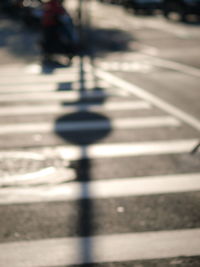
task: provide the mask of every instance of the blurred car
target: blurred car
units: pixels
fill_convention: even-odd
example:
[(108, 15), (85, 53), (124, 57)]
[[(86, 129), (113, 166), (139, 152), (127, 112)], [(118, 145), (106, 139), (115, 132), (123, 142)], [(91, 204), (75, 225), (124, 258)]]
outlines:
[(166, 18), (170, 18), (171, 14), (174, 13), (178, 14), (179, 18), (183, 21), (187, 21), (187, 16), (191, 14), (200, 16), (200, 0), (163, 0), (163, 13)]
[(29, 25), (38, 24), (40, 21), (42, 14), (42, 0), (0, 0), (0, 9), (2, 13), (7, 13), (5, 14), (11, 15), (12, 18), (18, 18), (22, 20), (25, 24)]
[(132, 8), (136, 13), (142, 10), (142, 11), (151, 12), (157, 9), (161, 9), (163, 0), (124, 0), (124, 6), (128, 8)]

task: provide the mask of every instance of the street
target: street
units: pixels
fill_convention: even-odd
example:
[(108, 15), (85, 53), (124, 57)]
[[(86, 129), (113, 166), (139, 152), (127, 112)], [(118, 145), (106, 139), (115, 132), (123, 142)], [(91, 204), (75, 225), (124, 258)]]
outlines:
[[(121, 6), (90, 0), (84, 14), (86, 28), (83, 37), (89, 48), (89, 53), (74, 57), (72, 66), (59, 64), (43, 65), (37, 44), (39, 34), (4, 16), (0, 19), (0, 126), (0, 267), (53, 267), (76, 266), (101, 267), (166, 267), (170, 266), (191, 267), (200, 267), (200, 118), (200, 92), (199, 88), (200, 72), (200, 23), (185, 23), (167, 20), (159, 13), (153, 16), (141, 14), (136, 15)], [(69, 9), (71, 1), (67, 1)]]

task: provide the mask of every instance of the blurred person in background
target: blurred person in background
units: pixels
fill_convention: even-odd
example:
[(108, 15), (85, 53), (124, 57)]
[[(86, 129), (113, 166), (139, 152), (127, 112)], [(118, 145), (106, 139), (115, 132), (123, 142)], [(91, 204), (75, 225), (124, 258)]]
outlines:
[(63, 7), (63, 0), (49, 0), (44, 2), (43, 6), (42, 29), (42, 43), (41, 41), (42, 48), (43, 60), (46, 61), (52, 60), (52, 54), (62, 54), (67, 56), (69, 61), (71, 62), (71, 60), (76, 51), (78, 39), (74, 27), (72, 19), (69, 14), (67, 10)]

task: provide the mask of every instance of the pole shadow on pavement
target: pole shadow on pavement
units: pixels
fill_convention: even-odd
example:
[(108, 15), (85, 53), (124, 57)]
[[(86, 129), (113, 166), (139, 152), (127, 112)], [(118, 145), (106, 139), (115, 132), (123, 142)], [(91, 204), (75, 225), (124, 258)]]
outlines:
[[(78, 236), (82, 237), (80, 245), (77, 251), (77, 259), (80, 255), (81, 262), (86, 263), (93, 263), (93, 254), (92, 250), (93, 246), (89, 237), (95, 235), (96, 231), (94, 223), (94, 218), (96, 211), (94, 206), (94, 202), (92, 199), (89, 184), (93, 179), (91, 175), (92, 162), (90, 158), (88, 150), (89, 146), (99, 141), (108, 135), (112, 131), (109, 118), (99, 113), (93, 112), (87, 109), (87, 104), (94, 104), (101, 105), (107, 99), (104, 97), (104, 89), (96, 87), (89, 89), (86, 86), (86, 81), (84, 65), (84, 59), (81, 55), (79, 69), (80, 79), (80, 87), (79, 92), (80, 96), (80, 100), (75, 103), (78, 106), (84, 103), (84, 109), (81, 108), (73, 113), (64, 115), (58, 118), (55, 123), (55, 133), (64, 140), (78, 146), (80, 149), (80, 159), (71, 162), (71, 167), (75, 170), (77, 182), (80, 182), (80, 198), (78, 201), (78, 208), (77, 212), (78, 216), (76, 231)], [(80, 132), (60, 131), (57, 130), (60, 123), (69, 122), (76, 123), (85, 121), (96, 122), (102, 122), (106, 126), (102, 129), (93, 129), (87, 130), (83, 128)], [(103, 96), (99, 99), (85, 98), (85, 94), (89, 93), (90, 94), (98, 90)], [(97, 86), (98, 81), (95, 77), (95, 70), (92, 75), (95, 83)], [(66, 101), (63, 105), (69, 105)]]
[[(72, 162), (70, 167), (74, 167), (77, 182), (80, 182), (80, 189), (81, 195), (78, 201), (78, 208), (77, 212), (78, 216), (76, 230), (78, 236), (82, 237), (77, 252), (77, 257), (82, 263), (87, 264), (91, 267), (95, 264), (95, 260), (93, 252), (93, 245), (90, 237), (98, 234), (97, 224), (96, 223), (95, 218), (98, 212), (95, 206), (95, 202), (91, 197), (92, 193), (89, 184), (93, 179), (92, 174), (93, 162), (90, 158), (89, 151), (90, 145), (95, 144), (110, 134), (112, 130), (111, 122), (108, 117), (100, 113), (94, 112), (88, 109), (83, 110), (82, 108), (76, 112), (62, 116), (55, 121), (55, 133), (68, 143), (72, 143), (80, 148), (80, 159)], [(106, 101), (104, 90), (105, 89), (98, 86), (99, 81), (95, 73), (95, 58), (111, 52), (122, 51), (128, 51), (128, 43), (132, 41), (132, 37), (127, 33), (120, 30), (112, 29), (93, 29), (90, 19), (86, 26), (81, 24), (80, 30), (81, 34), (82, 50), (80, 55), (79, 72), (79, 91), (80, 97), (79, 101), (73, 104), (96, 104), (100, 106)], [(103, 122), (104, 128), (102, 129), (88, 131), (86, 129), (80, 132), (60, 132), (56, 130), (58, 125), (63, 122), (69, 122), (88, 121), (93, 122)], [(87, 63), (84, 62), (84, 56), (90, 59), (91, 72), (94, 88), (88, 90), (86, 82)], [(95, 91), (105, 96), (97, 99), (84, 97), (87, 93), (92, 94)], [(72, 85), (65, 83), (67, 84), (60, 84), (58, 90), (61, 90), (62, 86), (70, 90)], [(66, 102), (62, 105), (69, 105), (71, 104)], [(80, 11), (81, 9), (82, 0), (80, 0)]]

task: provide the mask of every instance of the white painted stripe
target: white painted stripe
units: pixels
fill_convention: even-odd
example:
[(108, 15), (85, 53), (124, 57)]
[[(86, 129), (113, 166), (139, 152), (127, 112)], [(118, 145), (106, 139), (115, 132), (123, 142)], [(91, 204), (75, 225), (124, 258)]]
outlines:
[[(53, 82), (54, 83), (72, 81), (76, 81), (80, 79), (82, 75), (85, 81), (89, 79), (90, 80), (94, 80), (94, 76), (92, 72), (85, 69), (85, 66), (84, 69), (84, 73), (80, 74), (80, 70), (78, 67), (75, 72), (67, 69), (61, 72), (45, 74), (43, 73), (38, 73), (32, 74), (34, 73), (28, 73), (20, 72), (20, 69), (18, 74), (14, 75), (11, 73), (7, 75), (2, 73), (0, 81), (0, 87), (13, 85), (14, 86), (18, 84), (25, 85), (32, 83), (39, 84), (48, 83)], [(86, 68), (88, 68), (87, 65)]]
[(25, 67), (25, 65), (23, 64), (12, 64), (8, 63), (10, 64), (1, 65), (0, 68), (0, 73), (3, 77), (4, 74), (14, 73), (16, 74), (17, 72), (18, 76), (20, 74), (24, 71)]
[(53, 100), (58, 101), (56, 100), (75, 101), (80, 100), (82, 97), (87, 98), (100, 98), (104, 97), (105, 98), (114, 95), (118, 95), (118, 92), (114, 93), (116, 94), (111, 93), (107, 93), (104, 91), (93, 91), (90, 90), (81, 92), (76, 91), (64, 92), (61, 91), (57, 92), (39, 93), (34, 93), (14, 94), (2, 94), (0, 98), (0, 102), (17, 102), (26, 101), (30, 102), (39, 101), (48, 101)]
[(102, 88), (107, 88), (108, 86), (107, 82), (101, 81), (96, 82), (93, 80), (87, 80), (83, 82), (85, 83), (80, 82), (78, 78), (75, 80), (67, 80), (64, 82), (60, 84), (56, 82), (49, 82), (49, 81), (46, 83), (41, 85), (40, 83), (38, 84), (17, 84), (13, 86), (14, 85), (8, 85), (1, 87), (0, 88), (0, 94), (6, 94), (11, 93), (9, 94), (24, 93), (42, 92), (57, 91), (58, 94), (58, 92), (63, 91), (67, 92), (71, 90), (81, 90), (84, 86), (85, 90), (92, 90), (97, 87)]
[[(18, 84), (25, 85), (32, 84), (34, 83), (35, 85), (39, 84), (40, 86), (44, 83), (49, 83), (51, 82), (56, 83), (70, 81), (75, 81), (80, 78), (79, 77), (78, 71), (77, 73), (70, 73), (66, 72), (65, 74), (49, 75), (29, 75), (23, 74), (25, 75), (20, 75), (13, 77), (11, 76), (10, 78), (5, 76), (1, 77), (0, 82), (0, 87), (12, 86), (16, 86)], [(85, 76), (88, 78), (92, 75), (86, 74)]]
[(14, 107), (16, 106), (8, 107), (4, 107), (0, 108), (0, 116), (10, 116), (21, 115), (40, 114), (66, 112), (92, 111), (107, 110), (111, 111), (120, 110), (129, 110), (146, 109), (150, 109), (151, 105), (148, 103), (144, 101), (122, 101), (120, 102), (111, 102), (96, 104), (75, 104), (71, 106), (65, 106), (53, 104), (53, 105), (24, 106)]
[[(101, 144), (85, 146), (58, 146), (54, 148), (45, 148), (37, 150), (37, 153), (41, 152), (40, 153), (48, 157), (50, 156), (59, 155), (64, 159), (71, 160), (76, 160), (88, 158), (124, 157), (133, 156), (137, 156), (167, 154), (189, 153), (199, 141), (198, 139), (186, 139), (184, 140), (173, 140), (150, 142), (125, 143), (109, 144)], [(0, 156), (7, 152), (0, 151)]]
[(101, 70), (97, 70), (96, 73), (99, 78), (104, 79), (111, 84), (112, 84), (121, 88), (145, 100), (146, 101), (151, 103), (165, 111), (174, 116), (180, 119), (191, 126), (200, 131), (200, 121), (192, 116), (166, 102), (163, 100), (139, 87), (121, 79), (112, 74), (105, 72)]
[[(91, 158), (122, 157), (135, 156), (156, 155), (169, 154), (190, 153), (193, 149), (199, 142), (199, 139), (185, 139), (181, 140), (170, 140), (164, 141), (146, 142), (128, 143), (106, 144), (100, 144), (84, 146), (77, 146), (73, 145), (67, 146), (45, 147), (39, 148), (32, 150), (36, 153), (39, 153), (45, 157), (49, 158), (50, 157), (60, 156), (64, 159), (69, 160), (77, 160)], [(0, 154), (0, 158), (3, 158), (8, 155), (7, 151), (2, 151), (1, 149)], [(13, 150), (8, 152), (11, 153), (16, 153)]]
[(66, 76), (67, 75), (75, 73), (79, 73), (79, 66), (76, 66), (68, 68), (69, 67), (63, 68), (54, 68), (50, 66), (44, 67), (42, 65), (36, 64), (30, 64), (32, 65), (17, 66), (19, 67), (15, 66), (15, 67), (11, 65), (11, 66), (0, 67), (0, 75), (2, 75), (2, 77), (13, 77), (11, 78), (26, 76), (34, 77), (35, 76), (47, 76), (45, 77), (60, 75)]
[(105, 62), (101, 62), (99, 63), (99, 67), (107, 71), (113, 71), (138, 72), (143, 72), (145, 73), (151, 71), (154, 67), (148, 63), (144, 61), (142, 63), (141, 59), (140, 62)]
[(7, 158), (14, 159), (30, 159), (34, 160), (43, 161), (45, 160), (45, 157), (39, 153), (37, 153), (26, 151), (6, 151), (6, 152), (2, 154), (0, 152), (0, 160)]
[(183, 230), (161, 231), (151, 232), (133, 233), (106, 235), (80, 238), (62, 238), (48, 239), (33, 241), (25, 241), (1, 244), (0, 247), (0, 261), (2, 266), (23, 267), (43, 267), (64, 266), (87, 263), (119, 262), (124, 261), (155, 259), (170, 258), (184, 256), (200, 256), (200, 229), (185, 229)]
[(152, 63), (160, 67), (164, 67), (176, 70), (177, 71), (184, 73), (188, 75), (196, 76), (196, 77), (200, 78), (200, 70), (197, 68), (192, 67), (187, 65), (176, 62), (171, 61), (169, 60), (163, 59), (152, 57), (153, 62)]
[[(23, 64), (16, 64), (0, 66), (0, 75), (17, 76), (24, 74), (22, 75), (44, 75), (48, 76), (48, 75), (63, 74), (77, 72), (75, 73), (80, 72), (80, 58), (75, 58), (77, 59), (73, 58), (73, 65), (69, 67), (63, 67), (53, 68), (53, 66), (43, 66), (39, 63)], [(87, 71), (89, 69), (84, 68), (84, 70), (86, 70)], [(48, 73), (49, 70), (49, 74)]]
[[(4, 177), (1, 177), (0, 186), (6, 187), (11, 186), (16, 186), (39, 185), (50, 185), (67, 182), (71, 181), (75, 179), (75, 172), (73, 169), (69, 168), (65, 167), (61, 168), (47, 167), (35, 172), (17, 175), (13, 175)], [(0, 194), (0, 203), (1, 201), (1, 192)], [(3, 194), (5, 194), (5, 191), (2, 191)]]
[[(44, 202), (67, 201), (83, 199), (104, 199), (124, 197), (130, 197), (148, 195), (176, 193), (191, 192), (200, 191), (200, 173), (179, 174), (173, 175), (154, 176), (144, 177), (123, 178), (119, 179), (106, 180), (87, 182), (70, 182), (67, 184), (54, 184), (63, 181), (68, 181), (73, 179), (74, 177), (72, 170), (63, 170), (45, 169), (44, 175), (38, 172), (38, 178), (35, 174), (33, 178), (29, 174), (23, 179), (19, 178), (19, 176), (12, 176), (7, 181), (2, 178), (0, 184), (2, 186), (17, 185), (45, 184), (42, 186), (32, 187), (2, 188), (0, 192), (0, 205), (31, 203)], [(53, 188), (48, 185), (54, 183)], [(48, 177), (46, 171), (50, 172)]]
[(83, 121), (75, 122), (71, 122), (43, 123), (31, 123), (19, 124), (1, 125), (0, 135), (7, 134), (13, 134), (13, 132), (16, 134), (38, 132), (42, 133), (53, 132), (65, 132), (87, 130), (91, 130), (116, 129), (131, 129), (144, 128), (153, 127), (174, 126), (178, 126), (180, 125), (179, 121), (172, 117), (168, 116), (163, 116), (159, 117), (133, 118), (128, 118), (114, 119), (110, 121), (108, 120)]
[[(31, 84), (27, 85), (27, 84), (22, 85), (20, 84), (16, 84), (14, 87), (13, 85), (9, 86), (10, 85), (0, 87), (0, 92), (1, 96), (4, 94), (8, 95), (9, 94), (13, 94), (20, 93), (18, 94), (26, 93), (41, 92), (56, 91), (58, 92), (59, 87), (60, 87), (58, 83), (54, 83), (50, 82), (51, 83), (47, 83), (40, 85), (42, 84)], [(66, 83), (68, 83), (67, 81)]]

